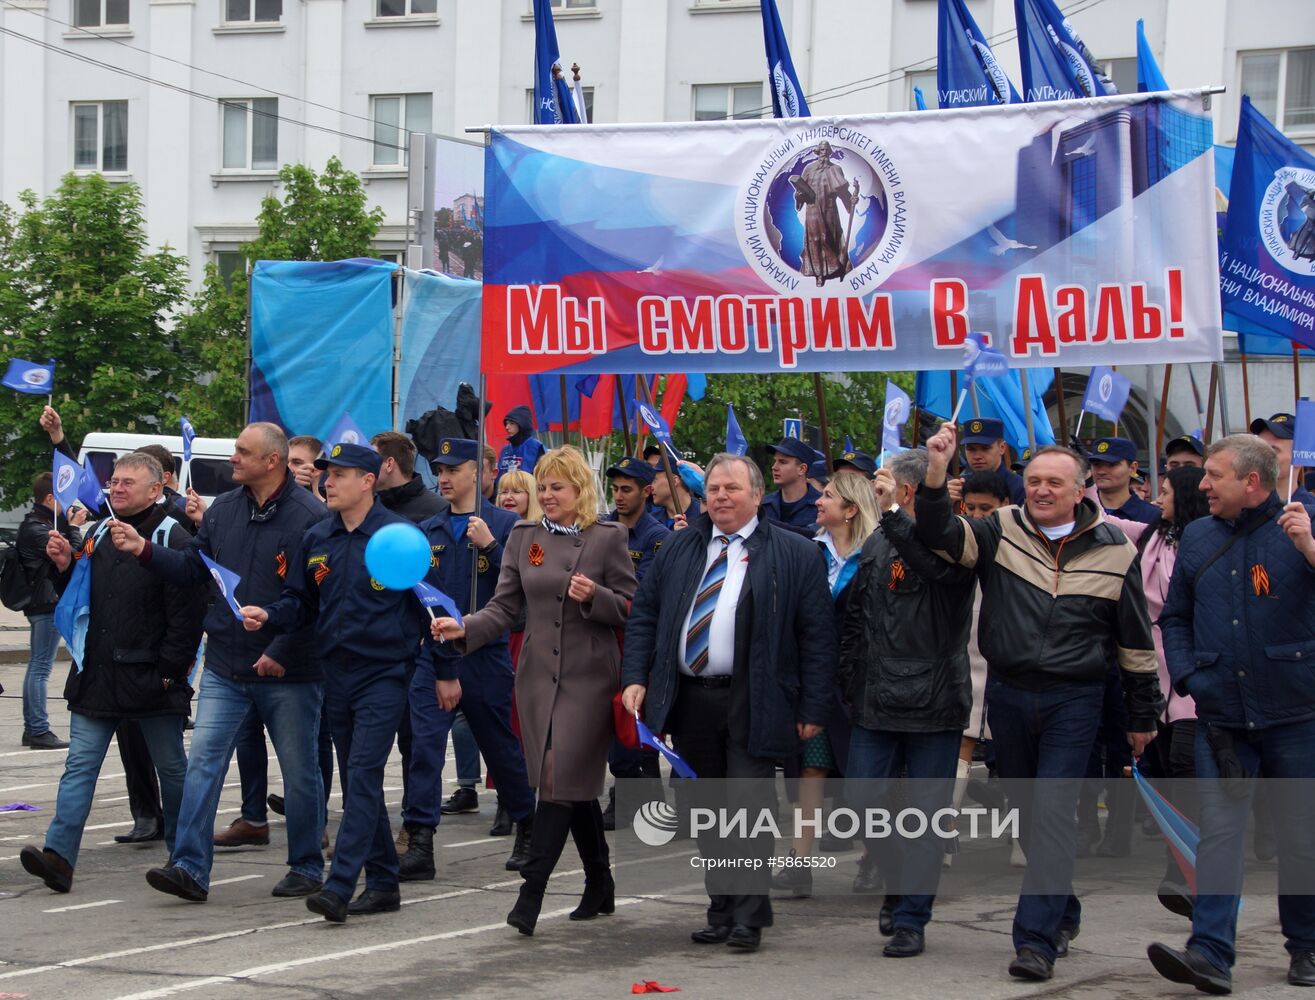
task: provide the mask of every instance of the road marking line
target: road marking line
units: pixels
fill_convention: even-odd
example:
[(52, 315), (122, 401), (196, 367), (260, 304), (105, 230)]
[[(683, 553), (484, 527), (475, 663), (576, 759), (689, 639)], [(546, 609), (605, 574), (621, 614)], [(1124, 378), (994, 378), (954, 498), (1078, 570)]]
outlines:
[(265, 878), (263, 874), (248, 875), (228, 878), (210, 882), (211, 887), (251, 880)]
[(116, 904), (123, 901), (115, 899), (109, 899), (100, 901), (43, 910), (42, 912), (48, 914), (69, 912), (79, 910), (101, 907)]
[(507, 838), (486, 837), (482, 839), (451, 843), (452, 844), (435, 844), (435, 847), (452, 848), (479, 845), (491, 845), (496, 846), (499, 841)]

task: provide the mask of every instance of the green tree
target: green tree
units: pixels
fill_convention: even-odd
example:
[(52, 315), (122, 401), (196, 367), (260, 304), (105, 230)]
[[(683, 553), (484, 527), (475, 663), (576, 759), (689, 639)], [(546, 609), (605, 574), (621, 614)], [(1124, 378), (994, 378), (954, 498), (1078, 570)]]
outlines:
[(235, 436), (243, 426), (247, 359), (246, 310), (246, 273), (236, 272), (227, 288), (215, 264), (207, 264), (201, 290), (192, 298), (189, 311), (179, 318), (176, 333), (195, 355), (198, 378), (180, 387), (176, 400), (163, 407), (167, 425), (176, 425), (180, 416), (186, 414), (201, 435), (209, 437)]
[[(165, 247), (151, 253), (147, 244), (139, 189), (131, 184), (112, 185), (99, 175), (69, 175), (44, 202), (29, 190), (20, 196), (22, 211), (16, 216), (7, 209), (0, 217), (0, 321), (6, 333), (5, 356), (34, 360), (57, 359), (54, 400), (73, 442), (90, 430), (146, 431), (158, 425), (161, 404), (195, 376), (195, 354), (180, 339), (169, 318), (186, 300), (187, 260)], [(0, 424), (9, 429), (0, 466), (0, 490), (8, 507), (23, 503), (32, 475), (51, 466), (49, 441), (36, 424), (44, 398), (5, 391), (0, 394)]]

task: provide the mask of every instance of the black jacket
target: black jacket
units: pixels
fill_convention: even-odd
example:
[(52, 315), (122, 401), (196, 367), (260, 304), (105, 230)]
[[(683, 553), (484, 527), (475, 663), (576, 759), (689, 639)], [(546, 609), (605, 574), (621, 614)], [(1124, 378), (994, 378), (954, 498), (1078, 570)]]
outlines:
[[(831, 713), (837, 647), (832, 606), (823, 556), (817, 544), (762, 519), (745, 543), (749, 564), (745, 585), (750, 598), (748, 615), (737, 616), (736, 671), (747, 670), (749, 686), (748, 753), (760, 757), (785, 757), (798, 751), (797, 722), (825, 725)], [(647, 685), (643, 711), (646, 723), (655, 732), (663, 731), (677, 691), (681, 632), (703, 575), (713, 523), (705, 514), (667, 538), (636, 593), (626, 625), (622, 683)]]
[(866, 729), (911, 732), (962, 731), (968, 722), (972, 701), (967, 643), (970, 633), (975, 580), (971, 571), (940, 559), (914, 538), (914, 520), (901, 510), (884, 514), (879, 527), (865, 542), (850, 592), (843, 628), (837, 680), (852, 723)]
[[(253, 495), (243, 486), (221, 494), (207, 510), (192, 546), (177, 552), (147, 545), (139, 559), (162, 579), (177, 586), (198, 587), (210, 582), (211, 574), (200, 557), (201, 552), (242, 579), (236, 595), (239, 604), (264, 605), (277, 599), (307, 529), (330, 514), (325, 506), (289, 475), (276, 493), (258, 510)], [(311, 629), (275, 637), (268, 631), (247, 632), (216, 588), (205, 621), (207, 635), (206, 668), (236, 682), (314, 681), (321, 677)], [(253, 664), (265, 653), (285, 668), (284, 678), (257, 676)]]
[[(205, 589), (198, 587), (173, 587), (144, 568), (131, 556), (116, 549), (104, 533), (99, 540), (88, 539), (91, 565), (90, 612), (82, 670), (73, 664), (63, 693), (71, 711), (95, 718), (132, 718), (188, 714), (192, 691), (186, 680), (197, 653), (205, 610)], [(148, 538), (169, 514), (157, 504), (135, 516), (121, 518)], [(167, 532), (170, 549), (184, 549), (191, 544), (191, 535), (175, 522)], [(60, 577), (61, 589), (71, 576), (71, 569)]]
[[(59, 599), (57, 584), (58, 573), (46, 554), (48, 537), (54, 521), (53, 511), (43, 506), (35, 505), (25, 516), (18, 529), (16, 545), (21, 567), (32, 591), (31, 601), (23, 611), (26, 616), (51, 613)], [(61, 519), (60, 532), (76, 548), (77, 543), (72, 529), (65, 519)]]
[(413, 474), (412, 479), (403, 485), (378, 491), (378, 496), (386, 509), (417, 524), (433, 516), (450, 511), (450, 504), (440, 495), (425, 487), (424, 482), (418, 474)]

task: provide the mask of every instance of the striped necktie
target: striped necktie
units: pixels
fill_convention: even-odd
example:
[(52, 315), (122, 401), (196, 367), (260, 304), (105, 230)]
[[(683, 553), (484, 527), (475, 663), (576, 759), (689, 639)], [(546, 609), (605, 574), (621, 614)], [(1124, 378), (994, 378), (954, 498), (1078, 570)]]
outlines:
[(729, 544), (740, 536), (718, 536), (722, 548), (706, 572), (693, 606), (686, 638), (685, 660), (692, 673), (697, 674), (706, 667), (709, 661), (710, 626), (720, 593), (727, 574)]

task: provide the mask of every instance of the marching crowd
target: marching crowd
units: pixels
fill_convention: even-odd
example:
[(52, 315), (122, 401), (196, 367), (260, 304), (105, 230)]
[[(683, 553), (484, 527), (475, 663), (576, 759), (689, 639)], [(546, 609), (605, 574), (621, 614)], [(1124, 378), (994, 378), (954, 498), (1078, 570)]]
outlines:
[[(1192, 436), (1169, 441), (1152, 504), (1129, 439), (1040, 448), (1013, 467), (999, 420), (949, 425), (884, 464), (848, 451), (828, 467), (808, 445), (789, 437), (770, 447), (772, 491), (752, 459), (725, 453), (676, 471), (658, 446), (607, 467), (610, 512), (585, 456), (570, 446), (545, 451), (524, 408), (508, 412), (501, 455), (469, 439), (443, 438), (431, 463), (437, 489), (427, 489), (413, 441), (389, 431), (366, 446), (287, 436), (274, 424), (251, 423), (238, 435), (231, 460), (234, 488), (211, 502), (175, 491), (173, 457), (158, 445), (117, 459), (100, 520), (58, 508), (49, 473), (38, 474), (18, 545), (30, 587), (32, 654), (24, 691), (24, 744), (63, 748), (46, 715), (46, 684), (58, 642), (54, 610), (68, 587), (88, 586), (90, 615), (63, 693), (71, 712), (67, 761), (44, 845), (23, 848), (22, 866), (56, 892), (70, 892), (99, 769), (115, 736), (128, 778), (134, 827), (121, 841), (165, 840), (169, 862), (145, 873), (151, 888), (194, 903), (208, 900), (214, 846), (269, 843), (267, 808), (287, 816), (288, 870), (272, 894), (299, 897), (329, 921), (398, 910), (400, 882), (436, 878), (434, 835), (445, 814), (475, 810), (480, 756), (499, 800), (494, 832), (515, 836), (505, 865), (524, 881), (507, 923), (532, 936), (550, 876), (571, 840), (585, 868), (585, 889), (572, 921), (614, 911), (605, 774), (660, 783), (656, 756), (616, 742), (614, 699), (670, 741), (701, 779), (773, 778), (784, 761), (804, 811), (820, 807), (832, 776), (891, 783), (902, 777), (926, 814), (961, 802), (983, 745), (1000, 779), (1050, 779), (1042, 795), (1015, 781), (1023, 883), (1014, 918), (1011, 977), (1047, 981), (1083, 925), (1078, 897), (1035, 882), (1043, 871), (1071, 882), (1076, 855), (1126, 856), (1135, 812), (1123, 771), (1137, 759), (1168, 784), (1175, 807), (1200, 825), (1197, 871), (1233, 873), (1222, 891), (1196, 893), (1177, 864), (1167, 864), (1158, 901), (1192, 923), (1185, 947), (1151, 943), (1147, 954), (1160, 975), (1213, 994), (1230, 992), (1245, 832), (1255, 791), (1209, 778), (1315, 778), (1315, 536), (1315, 496), (1292, 485), (1293, 416), (1280, 413), (1206, 446)], [(869, 841), (853, 888), (877, 895), (886, 957), (921, 955), (947, 848), (938, 837)], [(811, 893), (811, 870), (801, 865), (755, 875), (751, 893), (708, 876), (709, 909), (692, 942), (754, 952), (773, 919), (770, 892)], [(365, 546), (384, 526), (416, 523), (431, 548), (427, 582), (471, 606), (464, 618), (430, 616), (410, 591), (384, 588), (367, 569)], [(1278, 896), (1291, 984), (1315, 987), (1315, 897), (1308, 888)], [(1315, 796), (1270, 827), (1282, 874), (1315, 864)], [(213, 828), (225, 774), (236, 751), (242, 787), (242, 815), (224, 830)], [(382, 776), (395, 743), (403, 761), (402, 829), (393, 836)], [(331, 849), (325, 827), (336, 754), (344, 810)], [(449, 736), (455, 744), (458, 786), (445, 802), (439, 791)], [(210, 562), (241, 577), (240, 609), (230, 605)], [(56, 448), (72, 454), (57, 413), (47, 406), (40, 421)], [(278, 758), (284, 791), (268, 795), (266, 733)], [(819, 848), (807, 834), (789, 847), (800, 858)], [(1096, 806), (1103, 783), (1109, 813), (1102, 831)], [(747, 847), (765, 857), (777, 848), (760, 836)], [(698, 834), (702, 854), (718, 852), (710, 832)]]

